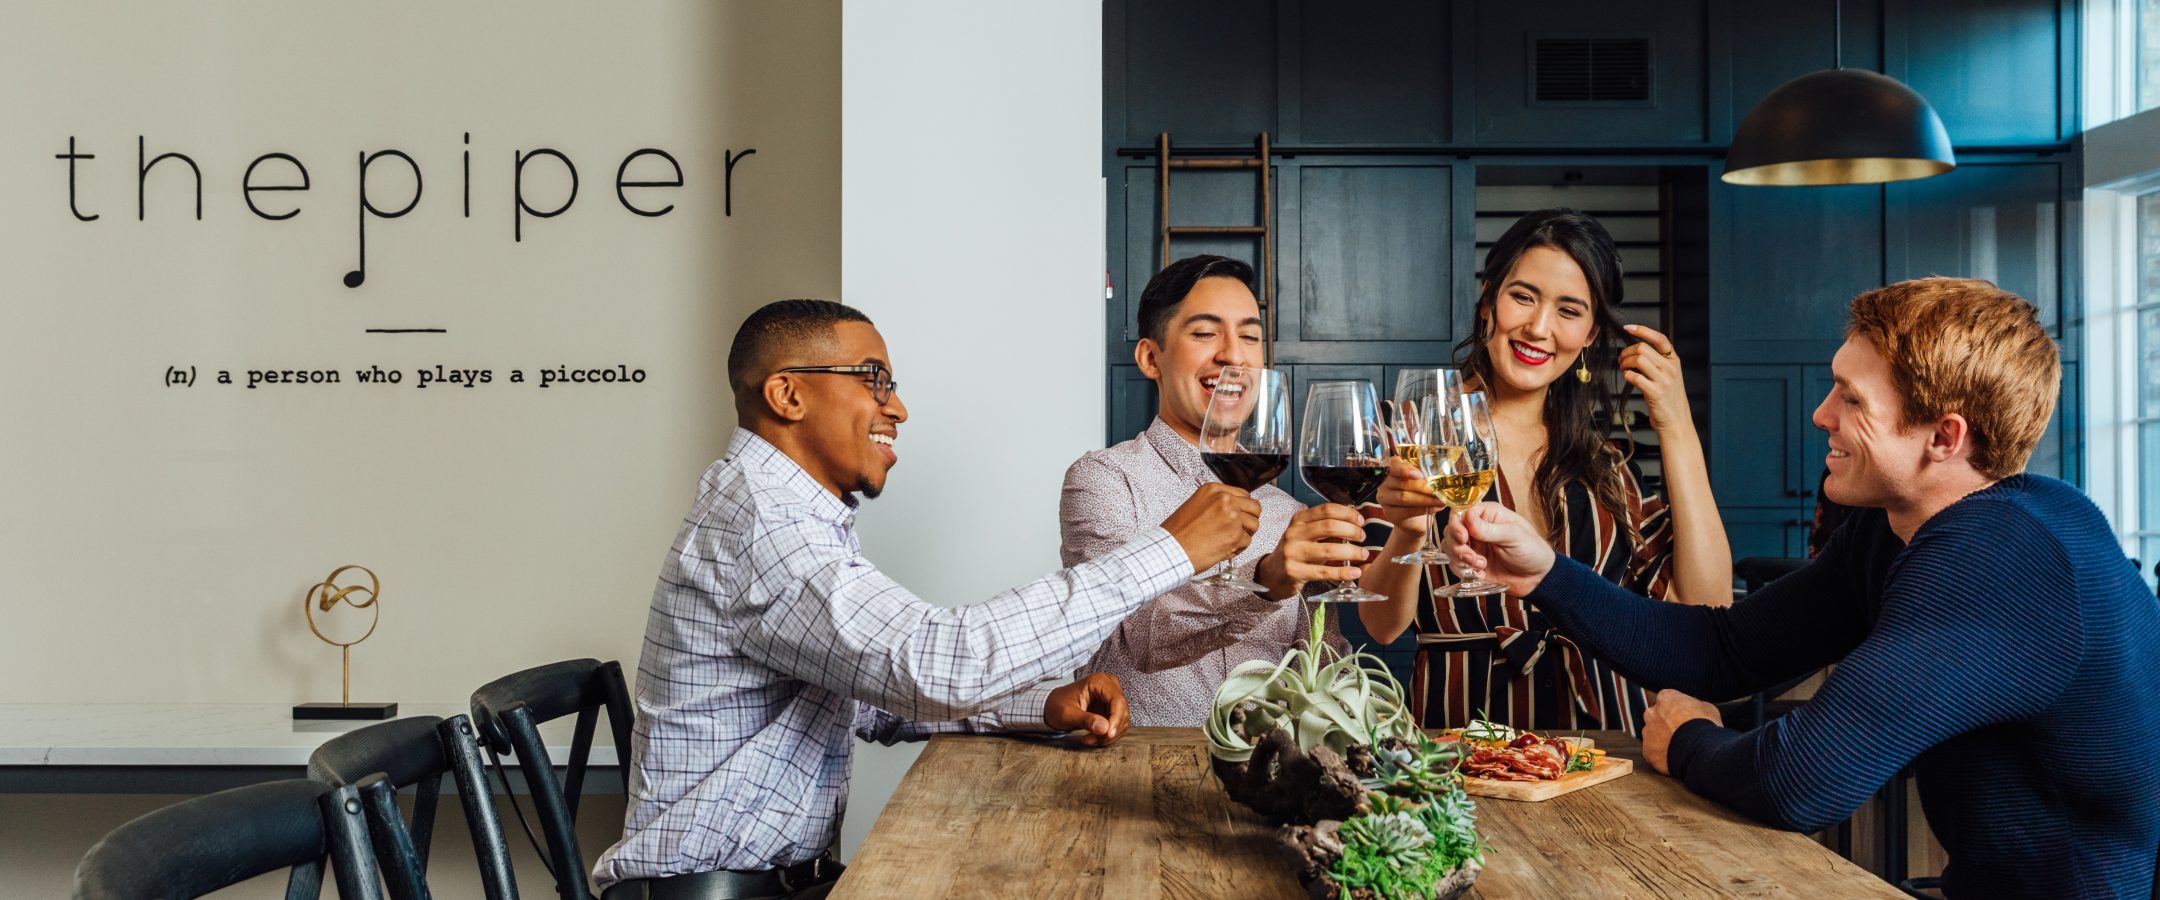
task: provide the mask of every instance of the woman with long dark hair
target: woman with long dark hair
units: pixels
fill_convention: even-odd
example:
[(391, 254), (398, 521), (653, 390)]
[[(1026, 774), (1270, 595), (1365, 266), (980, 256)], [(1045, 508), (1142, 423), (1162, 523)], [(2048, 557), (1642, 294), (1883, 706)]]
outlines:
[[(1593, 218), (1572, 209), (1546, 209), (1523, 216), (1490, 249), (1482, 273), (1473, 334), (1455, 348), (1467, 388), (1486, 392), (1498, 438), (1498, 474), (1490, 498), (1520, 513), (1560, 551), (1638, 593), (1671, 601), (1722, 605), (1731, 601), (1731, 551), (1711, 493), (1701, 442), (1692, 421), (1677, 357), (1667, 336), (1645, 327), (1624, 324), (1617, 313), (1623, 294), (1620, 259), (1608, 231)], [(1510, 595), (1435, 597), (1429, 586), (1457, 580), (1445, 565), (1417, 568), (1378, 561), (1367, 567), (1366, 585), (1398, 599), (1357, 605), (1360, 619), (1376, 640), (1389, 642), (1414, 623), (1421, 638), (1411, 689), (1422, 725), (1456, 728), (1477, 717), (1526, 729), (1638, 729), (1650, 695), (1581, 650), (1533, 607)], [(1633, 438), (1612, 439), (1620, 424), (1616, 380), (1642, 392), (1656, 433), (1669, 500), (1646, 490), (1633, 460)], [(1438, 508), (1437, 498), (1391, 497), (1388, 505)], [(1396, 527), (1421, 530), (1431, 522), (1414, 518)]]

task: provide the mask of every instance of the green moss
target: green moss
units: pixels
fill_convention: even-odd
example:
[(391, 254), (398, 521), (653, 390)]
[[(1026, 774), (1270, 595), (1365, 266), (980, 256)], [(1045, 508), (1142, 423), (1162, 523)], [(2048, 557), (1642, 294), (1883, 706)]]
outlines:
[(1341, 891), (1364, 888), (1387, 900), (1428, 900), (1442, 879), (1472, 860), (1482, 860), (1483, 846), (1474, 826), (1474, 805), (1457, 785), (1423, 797), (1421, 802), (1383, 794), (1369, 796), (1361, 814), (1345, 822), (1340, 831), (1345, 850), (1329, 872)]

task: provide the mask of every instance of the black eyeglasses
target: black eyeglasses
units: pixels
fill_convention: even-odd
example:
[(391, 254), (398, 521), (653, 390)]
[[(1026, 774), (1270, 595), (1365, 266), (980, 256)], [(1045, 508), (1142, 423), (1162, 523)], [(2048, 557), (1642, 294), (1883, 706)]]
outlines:
[(890, 400), (897, 388), (897, 382), (891, 378), (884, 366), (873, 363), (869, 364), (793, 367), (777, 370), (782, 373), (829, 373), (867, 376), (864, 381), (871, 391), (874, 401), (882, 405)]

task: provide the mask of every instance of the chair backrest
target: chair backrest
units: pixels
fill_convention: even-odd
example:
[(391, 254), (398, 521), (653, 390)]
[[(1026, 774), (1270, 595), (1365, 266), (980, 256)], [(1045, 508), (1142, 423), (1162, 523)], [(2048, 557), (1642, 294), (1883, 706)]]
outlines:
[(356, 789), (297, 779), (249, 785), (195, 798), (147, 814), (118, 827), (89, 850), (77, 868), (73, 896), (77, 900), (181, 900), (195, 898), (257, 876), (290, 868), (288, 899), (314, 898), (320, 891), (323, 859), (328, 855), (343, 900), (381, 900), (378, 872), (368, 847), (363, 813)]
[[(585, 874), (589, 868), (577, 843), (575, 821), (598, 715), (606, 710), (619, 763), (623, 766), (626, 802), (633, 715), (627, 688), (619, 663), (580, 659), (549, 664), (508, 675), (478, 689), (471, 697), (472, 719), (483, 744), (498, 753), (515, 753), (527, 784), (547, 843), (546, 856), (562, 900), (591, 900), (592, 893)], [(540, 724), (574, 714), (576, 719), (566, 776), (560, 783), (554, 778), (553, 765), (537, 729)]]
[[(309, 778), (335, 786), (354, 785), (365, 808), (369, 833), (392, 900), (423, 900), (430, 895), (425, 880), (441, 779), (446, 773), (455, 777), (488, 900), (516, 900), (518, 895), (502, 826), (496, 812), (471, 720), (463, 714), (446, 720), (433, 716), (412, 716), (365, 727), (327, 741), (311, 755), (308, 765)], [(415, 798), (410, 823), (399, 813), (395, 799), (397, 789), (414, 786)]]
[(1798, 570), (1811, 561), (1805, 558), (1748, 557), (1734, 561), (1734, 572), (1743, 582), (1745, 591), (1750, 594), (1772, 581)]

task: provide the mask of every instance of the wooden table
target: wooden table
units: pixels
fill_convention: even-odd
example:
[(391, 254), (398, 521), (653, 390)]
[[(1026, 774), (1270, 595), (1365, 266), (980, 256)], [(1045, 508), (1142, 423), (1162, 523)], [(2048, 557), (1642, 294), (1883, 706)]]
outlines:
[[(1138, 728), (1112, 747), (1085, 751), (998, 737), (939, 736), (932, 739), (889, 802), (831, 897), (860, 899), (893, 897), (1224, 898), (1296, 898), (1305, 896), (1288, 867), (1276, 857), (1271, 828), (1226, 797), (1208, 769), (1203, 741), (1196, 729)], [(1704, 800), (1640, 762), (1638, 741), (1616, 732), (1591, 734), (1610, 752), (1638, 760), (1636, 773), (1542, 803), (1478, 799), (1477, 825), (1491, 846), (1472, 897), (1545, 898), (1746, 896), (1900, 898), (1902, 893), (1802, 835), (1766, 828)]]

